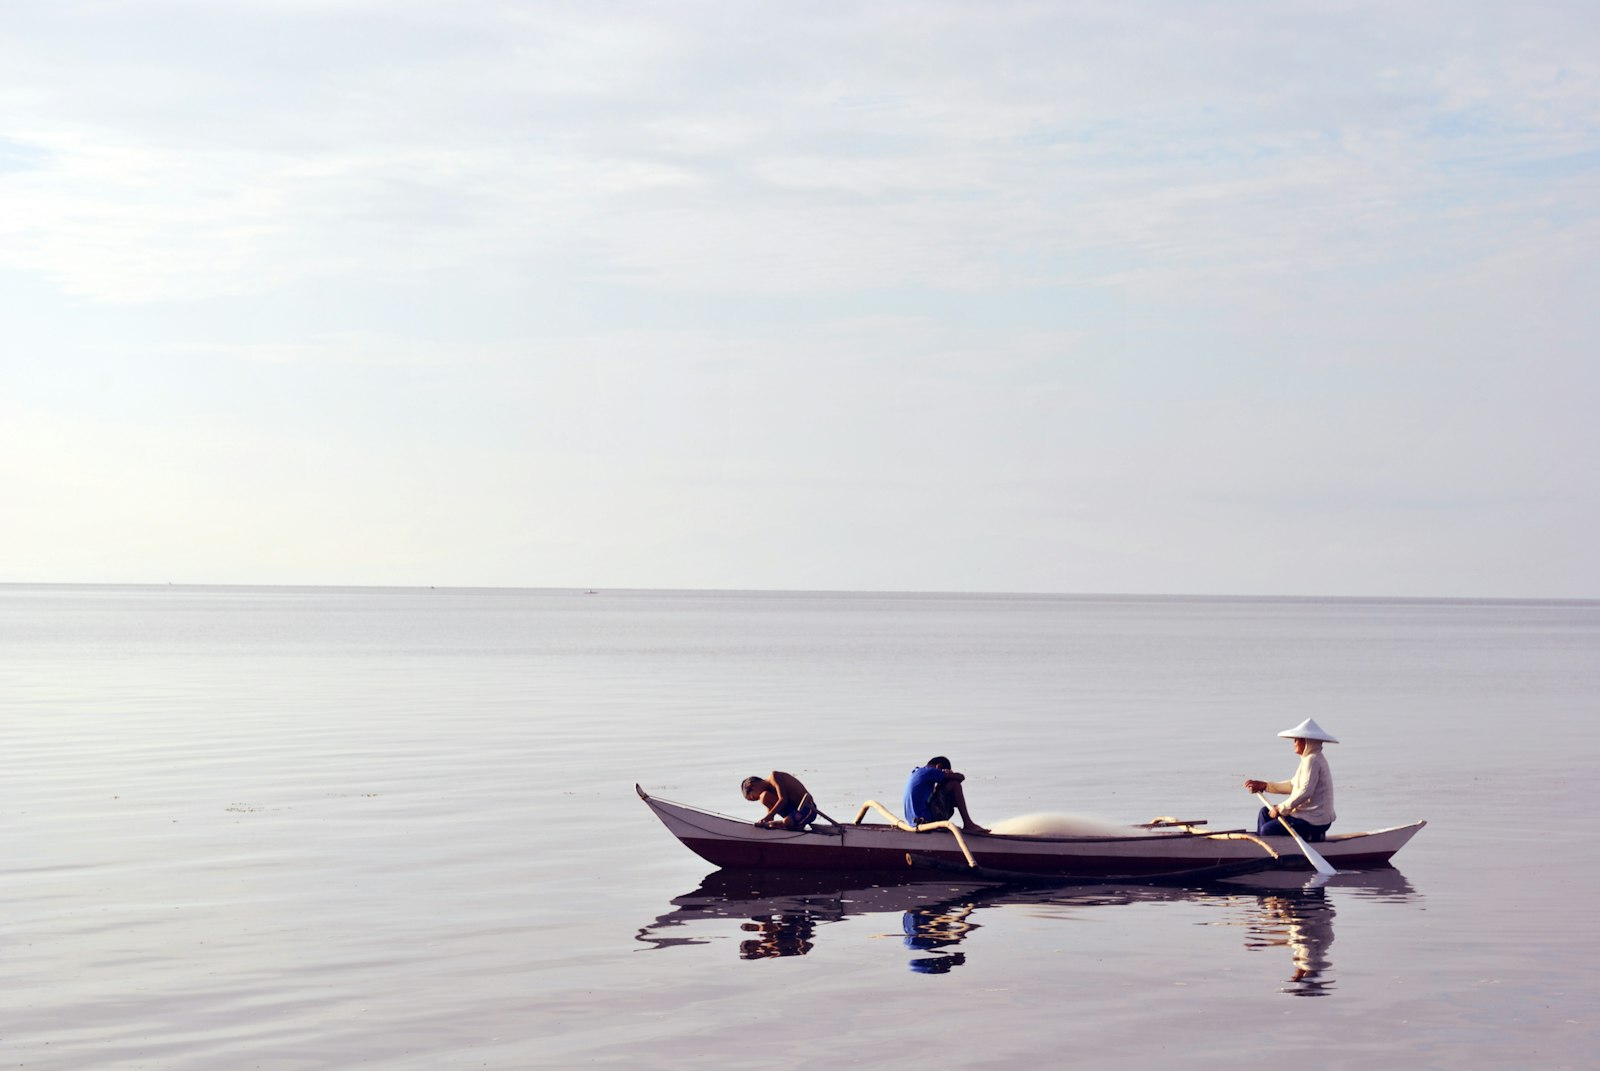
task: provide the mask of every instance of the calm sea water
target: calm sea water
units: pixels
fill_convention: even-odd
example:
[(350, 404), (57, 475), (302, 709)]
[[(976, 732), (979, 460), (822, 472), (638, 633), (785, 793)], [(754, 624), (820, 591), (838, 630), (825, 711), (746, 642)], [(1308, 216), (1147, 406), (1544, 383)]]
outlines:
[[(1592, 783), (1600, 749), (1600, 603), (1557, 603), (692, 593), (0, 586), (0, 744), (4, 744), (0, 1064), (32, 1068), (615, 1068), (1045, 1066), (1589, 1068), (1600, 1050)], [(776, 767), (799, 774), (836, 818), (872, 797), (896, 805), (906, 771), (937, 751), (955, 759), (980, 822), (1043, 809), (1133, 823), (1164, 813), (1236, 826), (1254, 814), (1240, 776), (1288, 778), (1296, 759), (1276, 733), (1310, 715), (1333, 731), (1340, 830), (1430, 821), (1390, 870), (1344, 875), (1320, 890), (1290, 879), (1187, 890), (1096, 888), (1011, 892), (955, 881), (893, 887), (719, 874), (678, 844), (639, 802), (632, 787), (754, 819), (737, 782)]]

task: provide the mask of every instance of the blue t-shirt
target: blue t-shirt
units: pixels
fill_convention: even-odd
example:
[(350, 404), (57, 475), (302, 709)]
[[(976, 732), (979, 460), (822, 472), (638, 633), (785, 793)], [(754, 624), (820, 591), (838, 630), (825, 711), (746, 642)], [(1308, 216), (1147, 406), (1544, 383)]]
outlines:
[(905, 817), (908, 823), (915, 824), (928, 819), (928, 805), (935, 788), (945, 780), (945, 771), (937, 767), (929, 766), (922, 766), (913, 769), (906, 785), (903, 806)]

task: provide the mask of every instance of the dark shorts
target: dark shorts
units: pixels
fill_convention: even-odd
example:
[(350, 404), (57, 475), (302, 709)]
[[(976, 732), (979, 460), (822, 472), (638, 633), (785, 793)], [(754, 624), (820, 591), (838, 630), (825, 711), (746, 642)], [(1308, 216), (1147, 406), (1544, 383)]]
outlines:
[(802, 826), (811, 823), (817, 816), (817, 808), (813, 800), (807, 796), (802, 802), (786, 801), (782, 804), (776, 813), (776, 817), (785, 818), (795, 817), (797, 824)]
[[(1314, 825), (1290, 815), (1282, 816), (1307, 843), (1324, 842), (1327, 831), (1332, 825)], [(1289, 836), (1279, 821), (1268, 816), (1267, 808), (1263, 807), (1258, 812), (1258, 836)]]
[(955, 805), (942, 785), (934, 790), (927, 804), (927, 813), (918, 816), (918, 824), (951, 820), (955, 813)]

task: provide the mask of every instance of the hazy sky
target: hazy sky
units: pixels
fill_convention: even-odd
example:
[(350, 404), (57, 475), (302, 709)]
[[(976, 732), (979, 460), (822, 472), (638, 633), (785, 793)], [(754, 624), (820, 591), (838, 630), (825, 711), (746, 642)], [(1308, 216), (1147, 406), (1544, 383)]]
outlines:
[(527, 2), (499, 0), (6, 0), (0, 20), (0, 580), (1476, 596), (1600, 597), (1600, 5), (1533, 2)]

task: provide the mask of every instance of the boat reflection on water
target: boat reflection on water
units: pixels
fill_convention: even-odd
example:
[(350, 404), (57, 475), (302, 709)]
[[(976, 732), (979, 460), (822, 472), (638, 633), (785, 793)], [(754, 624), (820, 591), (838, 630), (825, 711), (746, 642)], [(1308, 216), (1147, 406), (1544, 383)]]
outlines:
[(654, 948), (709, 944), (732, 934), (707, 933), (700, 923), (738, 920), (739, 958), (748, 960), (808, 954), (814, 946), (820, 926), (856, 916), (900, 914), (904, 946), (913, 953), (908, 965), (914, 973), (946, 973), (966, 962), (967, 950), (959, 948), (980, 926), (978, 914), (993, 909), (1099, 908), (1139, 903), (1188, 902), (1223, 909), (1222, 921), (1201, 923), (1242, 928), (1246, 950), (1287, 949), (1290, 974), (1281, 992), (1304, 996), (1326, 995), (1333, 987), (1329, 950), (1334, 940), (1335, 902), (1344, 896), (1400, 903), (1417, 895), (1405, 877), (1391, 866), (1322, 877), (1301, 872), (1275, 871), (1185, 887), (1107, 884), (1024, 887), (949, 877), (838, 874), (721, 870), (708, 874), (697, 888), (672, 900), (672, 909), (639, 930), (635, 939)]
[(1002, 888), (989, 882), (929, 881), (918, 876), (899, 880), (889, 874), (854, 875), (724, 869), (709, 874), (697, 889), (673, 899), (673, 909), (639, 931), (636, 939), (657, 948), (710, 943), (715, 937), (673, 935), (672, 930), (708, 920), (740, 919), (739, 933), (757, 935), (740, 940), (740, 958), (753, 959), (807, 954), (813, 946), (818, 925), (851, 917), (891, 913), (900, 913), (907, 946), (936, 954), (922, 959), (945, 959), (938, 953), (961, 941), (976, 924), (965, 921), (980, 901)]

